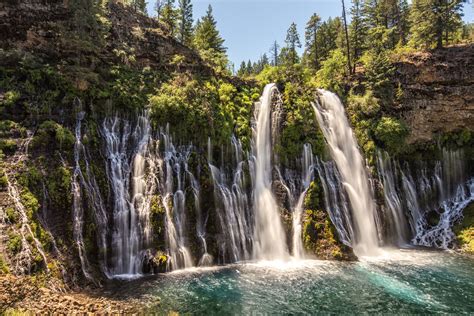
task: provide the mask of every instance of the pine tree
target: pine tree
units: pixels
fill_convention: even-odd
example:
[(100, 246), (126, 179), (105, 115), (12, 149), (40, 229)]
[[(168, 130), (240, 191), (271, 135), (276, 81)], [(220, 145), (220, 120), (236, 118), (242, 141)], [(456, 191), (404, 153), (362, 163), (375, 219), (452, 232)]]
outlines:
[(325, 60), (329, 57), (331, 51), (338, 48), (338, 44), (336, 40), (341, 32), (342, 24), (340, 18), (329, 18), (328, 20), (322, 23), (318, 32), (316, 45), (319, 51), (318, 56), (319, 63)]
[(315, 13), (311, 17), (306, 26), (305, 39), (305, 57), (309, 66), (314, 69), (318, 69), (320, 64), (319, 63), (318, 55), (317, 36), (319, 29), (321, 25), (321, 19), (319, 15)]
[(178, 0), (179, 6), (179, 36), (178, 38), (181, 43), (186, 45), (190, 45), (192, 41), (193, 23), (193, 7), (190, 0)]
[(353, 72), (355, 72), (356, 63), (362, 55), (362, 53), (365, 48), (365, 42), (367, 34), (367, 29), (363, 20), (362, 15), (362, 9), (360, 0), (353, 0), (353, 4), (351, 8), (351, 15), (352, 19), (350, 27), (350, 38), (352, 45), (352, 56), (354, 61), (353, 64)]
[(242, 61), (240, 65), (238, 72), (237, 70), (237, 75), (241, 77), (243, 77), (247, 75), (247, 69), (246, 62), (244, 61)]
[(409, 31), (409, 20), (410, 8), (408, 3), (407, 0), (399, 0), (398, 2), (397, 21), (397, 30), (400, 44), (405, 45), (407, 42)]
[(194, 42), (195, 46), (200, 50), (212, 50), (219, 53), (225, 53), (227, 49), (223, 46), (224, 42), (217, 29), (217, 23), (214, 18), (212, 12), (212, 8), (210, 4), (205, 16), (197, 23), (196, 28)]
[(161, 16), (160, 20), (164, 25), (166, 29), (167, 35), (171, 36), (175, 36), (177, 23), (177, 15), (178, 17), (177, 11), (174, 7), (174, 4), (175, 0), (166, 0), (163, 5), (161, 12)]
[(162, 11), (164, 4), (164, 0), (157, 0), (155, 3), (154, 8), (156, 15), (156, 19), (159, 21), (161, 17)]
[(299, 37), (296, 24), (293, 22), (290, 26), (287, 32), (285, 43), (287, 44), (287, 61), (295, 65), (298, 61), (298, 55), (296, 49), (301, 47), (301, 43)]
[(147, 14), (146, 5), (147, 7), (147, 2), (144, 0), (133, 0), (132, 5), (135, 11), (138, 11), (142, 13)]
[(447, 45), (450, 40), (450, 34), (458, 30), (462, 25), (462, 12), (463, 0), (413, 0), (410, 15), (411, 29), (410, 27), (411, 37), (411, 45), (417, 47), (422, 46), (427, 47), (431, 47), (435, 46), (439, 48), (443, 47), (443, 40)]
[(346, 52), (347, 58), (348, 70), (349, 74), (352, 74), (353, 68), (352, 70), (351, 61), (351, 53), (349, 36), (347, 22), (345, 7), (345, 3), (344, 0), (341, 0), (342, 4), (342, 14), (344, 25), (344, 32), (345, 38)]
[(270, 47), (270, 52), (272, 60), (272, 65), (274, 66), (278, 66), (279, 62), (279, 48), (280, 48), (277, 42), (278, 41), (274, 41), (274, 42), (271, 48)]
[(228, 61), (226, 53), (227, 48), (223, 46), (225, 40), (221, 37), (217, 28), (217, 23), (214, 18), (212, 12), (212, 7), (209, 5), (206, 15), (196, 23), (195, 32), (193, 40), (193, 44), (199, 52), (202, 58), (205, 60), (218, 71), (227, 71), (227, 67)]

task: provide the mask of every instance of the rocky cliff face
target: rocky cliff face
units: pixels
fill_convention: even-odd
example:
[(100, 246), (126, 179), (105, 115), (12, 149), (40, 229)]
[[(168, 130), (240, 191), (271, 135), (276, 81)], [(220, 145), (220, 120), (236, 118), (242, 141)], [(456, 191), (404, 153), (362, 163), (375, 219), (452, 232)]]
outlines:
[(469, 46), (452, 47), (432, 52), (422, 52), (409, 55), (396, 64), (397, 76), (401, 83), (404, 94), (400, 109), (403, 117), (409, 125), (411, 132), (408, 139), (409, 144), (426, 142), (433, 140), (437, 134), (450, 133), (465, 129), (474, 131), (474, 45)]

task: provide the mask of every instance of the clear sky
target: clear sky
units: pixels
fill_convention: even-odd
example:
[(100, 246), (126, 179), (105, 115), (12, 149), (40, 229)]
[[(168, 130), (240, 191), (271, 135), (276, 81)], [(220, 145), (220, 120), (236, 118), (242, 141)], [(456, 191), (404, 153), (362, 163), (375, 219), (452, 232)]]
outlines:
[[(282, 46), (284, 42), (286, 32), (292, 21), (297, 24), (301, 39), (303, 43), (305, 24), (313, 13), (318, 13), (324, 20), (330, 17), (340, 16), (342, 11), (341, 0), (192, 0), (195, 20), (204, 15), (209, 4), (212, 5), (218, 28), (225, 41), (225, 45), (228, 49), (228, 55), (231, 61), (235, 63), (237, 69), (241, 61), (250, 59), (255, 62), (263, 53), (267, 53), (275, 40)], [(465, 5), (464, 20), (474, 22), (474, 12), (472, 3)], [(150, 13), (156, 0), (148, 0)], [(350, 0), (345, 0), (346, 5), (350, 7)]]

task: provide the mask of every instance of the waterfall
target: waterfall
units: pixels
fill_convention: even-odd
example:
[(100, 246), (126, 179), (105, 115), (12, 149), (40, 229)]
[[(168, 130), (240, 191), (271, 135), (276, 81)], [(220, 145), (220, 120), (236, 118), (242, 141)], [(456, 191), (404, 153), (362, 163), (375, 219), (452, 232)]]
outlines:
[(235, 262), (250, 259), (250, 253), (249, 249), (252, 245), (251, 216), (247, 193), (244, 188), (245, 182), (243, 168), (245, 162), (242, 159), (242, 150), (240, 142), (233, 136), (231, 140), (235, 164), (231, 166), (232, 171), (230, 175), (226, 174), (223, 167), (220, 169), (210, 163), (209, 164), (214, 187), (214, 191), (215, 207), (221, 230), (222, 237), (218, 240), (222, 263)]
[(257, 259), (263, 259), (267, 260), (282, 259), (288, 257), (288, 251), (286, 246), (285, 235), (281, 221), (277, 204), (272, 191), (272, 163), (271, 159), (272, 155), (271, 130), (271, 107), (273, 94), (279, 92), (274, 84), (268, 84), (265, 88), (259, 106), (256, 107), (256, 126), (254, 130), (253, 140), (254, 170), (255, 171), (253, 192), (255, 215), (255, 221), (253, 257)]
[[(406, 162), (403, 168), (385, 153), (378, 153), (378, 169), (380, 178), (384, 191), (385, 204), (390, 211), (390, 218), (388, 222), (394, 224), (391, 234), (398, 238), (398, 245), (402, 245), (409, 240), (415, 245), (445, 249), (450, 248), (453, 244), (455, 236), (452, 230), (453, 225), (461, 219), (463, 209), (474, 200), (474, 179), (467, 179), (464, 161), (464, 153), (460, 150), (453, 150), (441, 149), (442, 156), (440, 160), (433, 163), (434, 167), (430, 168), (423, 163), (416, 166), (416, 172), (412, 172)], [(439, 220), (437, 224), (430, 223), (428, 218), (433, 214), (439, 215)]]
[(458, 186), (454, 197), (444, 200), (441, 204), (442, 212), (438, 224), (423, 231), (415, 236), (415, 243), (418, 245), (447, 249), (451, 247), (455, 237), (455, 235), (452, 229), (453, 225), (462, 219), (463, 215), (463, 211), (468, 205), (474, 201), (474, 177), (465, 184), (462, 184)]
[[(23, 164), (28, 155), (28, 148), (33, 137), (33, 133), (28, 133), (28, 137), (22, 144), (13, 157), (14, 163), (10, 170), (5, 170), (4, 176), (6, 178), (8, 194), (14, 203), (14, 206), (19, 216), (20, 225), (18, 231), (14, 226), (13, 228), (16, 234), (21, 235), (21, 250), (15, 256), (13, 259), (15, 265), (14, 270), (20, 273), (26, 274), (30, 272), (33, 262), (36, 261), (35, 255), (39, 254), (47, 272), (49, 272), (47, 259), (40, 241), (36, 238), (30, 225), (26, 209), (21, 200), (20, 191), (13, 173), (18, 171), (19, 166)], [(31, 247), (30, 242), (34, 245), (34, 248)], [(35, 250), (38, 254), (34, 253)]]
[(302, 170), (301, 182), (302, 190), (301, 194), (300, 194), (293, 212), (293, 231), (292, 242), (293, 256), (298, 259), (304, 258), (304, 251), (302, 239), (302, 219), (304, 199), (307, 191), (310, 185), (314, 175), (314, 162), (312, 150), (310, 143), (304, 145), (302, 160), (301, 162)]
[[(106, 169), (113, 195), (113, 218), (112, 247), (112, 274), (116, 276), (138, 274), (142, 271), (143, 248), (149, 239), (150, 229), (150, 222), (149, 218), (151, 195), (154, 189), (156, 179), (153, 175), (153, 168), (152, 159), (148, 159), (151, 128), (147, 113), (140, 115), (132, 134), (132, 128), (129, 122), (118, 117), (106, 118), (103, 123), (102, 130), (106, 145), (107, 168)], [(147, 161), (149, 162), (151, 175), (147, 178), (146, 169)]]
[(173, 270), (193, 267), (194, 265), (192, 257), (188, 247), (186, 234), (187, 228), (186, 207), (185, 209), (186, 199), (185, 193), (186, 175), (189, 171), (187, 165), (190, 154), (190, 148), (180, 148), (178, 151), (173, 144), (167, 127), (166, 132), (161, 132), (164, 145), (164, 167), (165, 177), (164, 186), (161, 190), (163, 198), (163, 204), (165, 211), (166, 240), (168, 249), (168, 260), (167, 262), (168, 270)]
[(320, 90), (320, 101), (313, 104), (314, 109), (320, 127), (329, 146), (331, 155), (335, 162), (342, 178), (345, 190), (347, 192), (353, 213), (354, 231), (353, 247), (356, 255), (369, 255), (376, 254), (379, 247), (375, 219), (376, 206), (375, 206), (373, 194), (371, 190), (363, 158), (359, 151), (356, 140), (345, 113), (345, 109), (337, 96), (331, 92)]
[(395, 163), (386, 153), (378, 152), (377, 155), (377, 167), (379, 174), (379, 180), (383, 185), (383, 189), (385, 206), (390, 212), (390, 219), (389, 224), (394, 227), (390, 231), (392, 237), (395, 238), (396, 244), (400, 246), (406, 245), (409, 239), (408, 224), (403, 211), (403, 205), (401, 200), (397, 191), (397, 185), (398, 181), (396, 172), (395, 171), (396, 166)]
[(74, 154), (75, 166), (72, 181), (73, 209), (73, 236), (78, 252), (81, 264), (81, 268), (84, 275), (89, 280), (93, 281), (94, 279), (90, 271), (90, 266), (84, 245), (83, 236), (83, 228), (84, 222), (83, 217), (84, 213), (80, 180), (82, 173), (80, 165), (80, 155), (84, 148), (82, 145), (81, 126), (85, 113), (80, 111), (77, 115), (75, 133), (75, 139)]
[(336, 228), (340, 240), (346, 245), (351, 247), (354, 234), (351, 223), (352, 221), (350, 208), (345, 190), (344, 190), (340, 175), (333, 161), (324, 162), (317, 159), (316, 165), (316, 169), (323, 188), (325, 209), (328, 211), (331, 221)]
[[(75, 241), (78, 246), (83, 273), (89, 278), (88, 265), (87, 257), (83, 248), (82, 233), (83, 225), (82, 221), (83, 213), (83, 191), (87, 198), (88, 205), (93, 212), (98, 238), (99, 256), (100, 266), (103, 273), (109, 275), (107, 264), (107, 244), (108, 222), (105, 205), (102, 198), (96, 179), (90, 167), (88, 151), (82, 142), (82, 136), (81, 127), (85, 113), (81, 111), (77, 115), (75, 131), (75, 142), (74, 151), (75, 167), (72, 181), (73, 201), (73, 215), (75, 219), (74, 228), (74, 235), (79, 239)], [(82, 171), (80, 162), (82, 157), (84, 163), (85, 175)], [(81, 105), (79, 101), (79, 110)]]

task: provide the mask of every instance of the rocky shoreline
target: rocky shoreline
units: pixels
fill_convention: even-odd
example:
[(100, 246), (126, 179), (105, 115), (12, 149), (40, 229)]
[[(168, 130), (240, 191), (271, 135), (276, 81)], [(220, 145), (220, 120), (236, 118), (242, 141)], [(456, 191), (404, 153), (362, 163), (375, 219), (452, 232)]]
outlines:
[(9, 275), (5, 276), (0, 276), (0, 314), (4, 315), (31, 314), (71, 314), (75, 313), (86, 314), (125, 314), (129, 315), (140, 314), (144, 307), (137, 299), (124, 298), (120, 298), (95, 290), (79, 292), (61, 289), (52, 289), (48, 286), (41, 286), (37, 280), (31, 277), (17, 277)]

